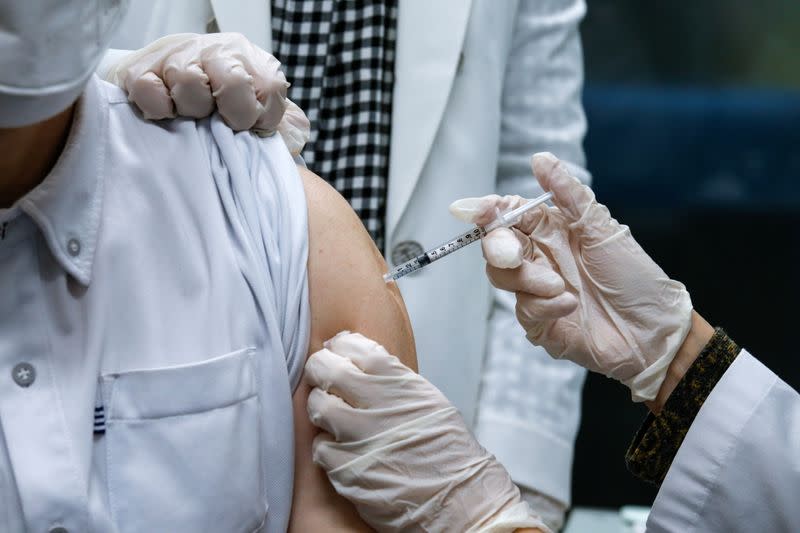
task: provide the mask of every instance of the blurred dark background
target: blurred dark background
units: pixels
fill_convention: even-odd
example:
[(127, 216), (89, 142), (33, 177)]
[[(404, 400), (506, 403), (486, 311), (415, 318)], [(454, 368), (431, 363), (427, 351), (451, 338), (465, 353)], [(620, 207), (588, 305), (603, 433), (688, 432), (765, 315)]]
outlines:
[[(687, 284), (696, 309), (714, 325), (724, 327), (732, 337), (795, 388), (800, 388), (800, 356), (797, 352), (796, 302), (800, 302), (800, 142), (800, 3), (796, 0), (708, 0), (662, 3), (633, 0), (588, 0), (589, 12), (581, 28), (586, 66), (585, 103), (589, 127), (585, 146), (597, 196), (617, 218), (631, 227), (636, 238), (670, 276)], [(633, 478), (624, 467), (623, 455), (646, 412), (645, 406), (632, 404), (624, 386), (591, 374), (584, 389), (583, 414), (573, 471), (573, 506), (617, 507), (627, 504), (651, 505), (657, 490)]]

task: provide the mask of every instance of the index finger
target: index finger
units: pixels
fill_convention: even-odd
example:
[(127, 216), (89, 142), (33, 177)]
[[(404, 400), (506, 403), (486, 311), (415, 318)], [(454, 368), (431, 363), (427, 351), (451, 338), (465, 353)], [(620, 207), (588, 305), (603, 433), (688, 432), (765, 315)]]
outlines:
[(368, 407), (372, 388), (369, 382), (369, 377), (349, 360), (325, 348), (324, 348), (308, 357), (305, 367), (304, 379), (312, 386), (337, 396), (353, 407)]
[(378, 376), (398, 376), (413, 371), (402, 363), (397, 357), (391, 354), (380, 344), (358, 333), (343, 331), (325, 343), (326, 348), (339, 355), (348, 358), (354, 365), (367, 374)]

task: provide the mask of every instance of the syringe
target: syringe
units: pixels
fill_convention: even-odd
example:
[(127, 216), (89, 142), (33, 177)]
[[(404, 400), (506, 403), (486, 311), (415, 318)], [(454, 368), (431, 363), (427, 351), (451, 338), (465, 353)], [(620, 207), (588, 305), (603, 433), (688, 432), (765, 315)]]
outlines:
[(500, 227), (510, 227), (517, 223), (524, 213), (546, 202), (552, 198), (552, 193), (548, 192), (506, 213), (497, 212), (497, 218), (485, 226), (478, 226), (436, 247), (431, 249), (400, 265), (383, 276), (384, 281), (388, 283), (420, 269), (458, 250), (478, 241), (491, 231)]

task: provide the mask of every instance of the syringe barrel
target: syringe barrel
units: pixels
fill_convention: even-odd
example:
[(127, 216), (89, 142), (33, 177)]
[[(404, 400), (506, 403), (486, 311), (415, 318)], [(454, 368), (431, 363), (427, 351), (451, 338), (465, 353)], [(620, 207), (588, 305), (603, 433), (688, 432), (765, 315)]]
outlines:
[(436, 247), (431, 249), (404, 263), (399, 265), (388, 273), (384, 275), (384, 281), (388, 282), (403, 277), (468, 245), (479, 241), (486, 233), (484, 229), (480, 227), (474, 227), (468, 231)]
[(429, 250), (425, 254), (431, 262), (438, 260), (474, 242), (478, 242), (487, 232), (481, 227), (475, 227), (436, 247)]
[(553, 194), (548, 192), (507, 213), (498, 212), (495, 220), (483, 227), (475, 227), (464, 233), (398, 266), (383, 276), (386, 282), (399, 279), (470, 244), (477, 242), (489, 232), (499, 227), (507, 227), (515, 224), (524, 213), (551, 199)]

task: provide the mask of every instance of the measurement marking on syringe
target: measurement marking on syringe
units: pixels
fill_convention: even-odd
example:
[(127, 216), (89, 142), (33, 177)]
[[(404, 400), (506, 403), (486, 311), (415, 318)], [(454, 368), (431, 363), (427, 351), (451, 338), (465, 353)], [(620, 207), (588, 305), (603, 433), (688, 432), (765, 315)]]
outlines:
[(524, 213), (547, 201), (552, 198), (552, 194), (548, 192), (533, 200), (513, 210), (503, 213), (498, 213), (496, 219), (488, 225), (473, 228), (466, 232), (398, 266), (383, 276), (386, 282), (396, 280), (473, 243), (479, 241), (490, 231), (499, 227), (509, 227), (518, 222)]
[(405, 276), (466, 246), (479, 241), (486, 233), (482, 227), (476, 227), (439, 246), (428, 251), (400, 265), (385, 276), (386, 280), (395, 280)]

